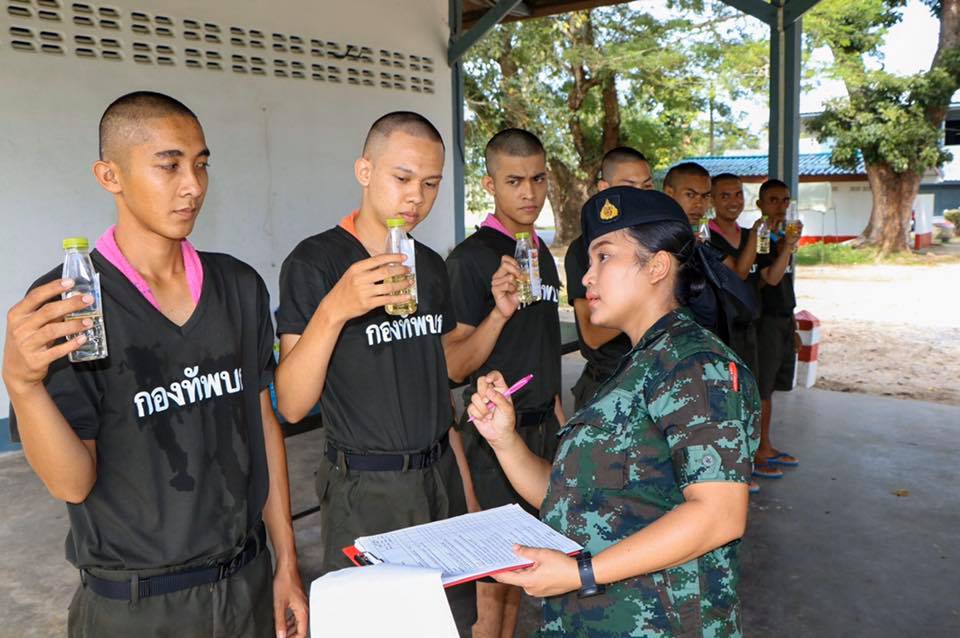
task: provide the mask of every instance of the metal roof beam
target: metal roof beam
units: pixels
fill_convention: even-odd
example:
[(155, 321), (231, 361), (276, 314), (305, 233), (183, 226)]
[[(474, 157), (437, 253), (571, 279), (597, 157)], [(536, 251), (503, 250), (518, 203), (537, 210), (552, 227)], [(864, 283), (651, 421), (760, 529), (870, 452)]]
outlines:
[(521, 0), (500, 0), (483, 15), (468, 32), (452, 41), (448, 49), (448, 64), (452, 65), (458, 61), (466, 52), (509, 14), (521, 4)]
[(777, 17), (777, 8), (773, 5), (763, 0), (723, 0), (724, 3), (733, 7), (764, 22), (769, 25), (775, 25)]
[(792, 24), (802, 17), (808, 11), (818, 4), (822, 0), (788, 0), (784, 5), (784, 20), (787, 25)]

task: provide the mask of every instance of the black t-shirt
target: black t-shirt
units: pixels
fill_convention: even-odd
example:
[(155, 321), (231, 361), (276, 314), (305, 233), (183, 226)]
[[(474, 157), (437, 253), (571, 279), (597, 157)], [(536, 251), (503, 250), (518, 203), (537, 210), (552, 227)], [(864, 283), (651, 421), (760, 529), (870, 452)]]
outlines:
[[(575, 314), (575, 319), (579, 341), (579, 351), (587, 361), (587, 365), (604, 377), (611, 376), (615, 371), (622, 357), (632, 349), (632, 345), (628, 336), (624, 332), (596, 349), (591, 348), (584, 342), (579, 322)], [(576, 299), (586, 299), (586, 289), (582, 282), (583, 277), (589, 268), (589, 258), (581, 235), (569, 245), (564, 262), (569, 303), (573, 305)]]
[[(381, 307), (348, 321), (343, 328), (330, 359), (320, 402), (328, 440), (341, 449), (363, 452), (412, 452), (428, 448), (447, 431), (452, 420), (446, 364), (441, 337), (455, 328), (456, 320), (450, 300), (449, 285), (442, 258), (418, 241), (415, 246), (418, 301), (417, 312), (405, 318), (390, 315)], [(332, 289), (351, 265), (370, 256), (359, 240), (342, 227), (337, 227), (302, 241), (283, 262), (280, 278), (280, 303), (277, 315), (279, 334), (302, 334), (320, 302)]]
[[(794, 271), (794, 263), (792, 257), (779, 284), (775, 286), (763, 285), (759, 287), (759, 292), (762, 314), (769, 316), (791, 316), (796, 305), (793, 271)], [(782, 237), (771, 234), (771, 251), (766, 254), (758, 254), (756, 264), (758, 272), (774, 263), (780, 250), (790, 250)]]
[[(558, 314), (560, 282), (556, 265), (548, 249), (541, 244), (539, 254), (542, 300), (519, 308), (505, 325), (487, 361), (470, 376), (470, 387), (466, 392), (471, 395), (477, 377), (492, 370), (500, 370), (509, 385), (528, 374), (534, 374), (533, 380), (512, 398), (518, 411), (532, 411), (551, 408), (560, 389), (560, 331)], [(496, 306), (491, 290), (491, 280), (504, 255), (514, 256), (516, 241), (498, 230), (482, 227), (456, 247), (447, 258), (446, 265), (450, 280), (453, 303), (458, 322), (473, 326), (479, 325)]]
[[(749, 240), (751, 230), (740, 227), (740, 243), (735, 247), (731, 245), (723, 235), (718, 232), (712, 232), (708, 243), (721, 253), (725, 257), (729, 256), (736, 260), (740, 257)], [(738, 324), (749, 324), (755, 319), (755, 312), (751, 312), (741, 304), (734, 303), (732, 307), (735, 313), (732, 319)], [(751, 290), (755, 291), (759, 289), (759, 270), (756, 258), (745, 281), (749, 286)]]
[[(253, 268), (225, 254), (200, 253), (204, 276), (202, 292), (193, 314), (181, 328), (153, 307), (125, 276), (95, 250), (90, 256), (100, 276), (109, 358), (98, 361), (71, 365), (65, 358), (53, 364), (44, 383), (56, 405), (81, 439), (96, 440), (97, 480), (86, 500), (79, 504), (67, 504), (71, 527), (66, 543), (67, 560), (82, 568), (144, 569), (197, 564), (231, 553), (259, 521), (269, 488), (259, 393), (272, 382), (275, 363), (273, 352), (274, 335), (266, 286)], [(59, 266), (36, 282), (34, 287), (61, 277)]]

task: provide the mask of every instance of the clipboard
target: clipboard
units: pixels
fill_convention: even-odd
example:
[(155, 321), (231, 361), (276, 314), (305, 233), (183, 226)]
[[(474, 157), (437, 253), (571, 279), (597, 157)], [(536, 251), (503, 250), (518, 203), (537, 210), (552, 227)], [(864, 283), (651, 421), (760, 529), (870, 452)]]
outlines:
[(532, 566), (534, 562), (521, 560), (512, 550), (514, 544), (553, 549), (571, 556), (579, 554), (583, 549), (579, 544), (546, 525), (514, 503), (500, 507), (357, 539), (354, 545), (342, 548), (343, 554), (357, 567), (383, 564), (434, 569), (441, 571), (443, 587), (447, 588), (504, 572), (520, 570)]
[[(493, 570), (485, 573), (475, 575), (443, 584), (444, 589), (452, 587), (495, 575), (495, 574), (523, 569), (530, 567), (533, 562)], [(357, 567), (371, 566), (379, 563), (373, 560), (355, 546), (349, 546), (342, 549), (343, 554)], [(572, 557), (577, 555), (583, 550), (577, 550), (566, 554)]]

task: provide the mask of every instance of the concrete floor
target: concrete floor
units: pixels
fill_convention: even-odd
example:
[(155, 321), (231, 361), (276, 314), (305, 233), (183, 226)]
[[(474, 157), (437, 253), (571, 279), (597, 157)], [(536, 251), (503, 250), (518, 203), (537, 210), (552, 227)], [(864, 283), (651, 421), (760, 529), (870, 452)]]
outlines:
[[(960, 408), (924, 403), (804, 389), (775, 397), (774, 444), (798, 456), (803, 464), (781, 480), (763, 482), (761, 493), (752, 499), (749, 531), (744, 541), (741, 591), (745, 632), (747, 637), (775, 635), (785, 638), (819, 636), (898, 636), (953, 637), (960, 635), (960, 575), (960, 500), (957, 439), (960, 434)], [(3, 549), (0, 565), (0, 638), (52, 637), (64, 634), (67, 605), (79, 579), (63, 558), (63, 541), (67, 525), (65, 507), (51, 499), (19, 453), (0, 455), (0, 545)], [(289, 450), (295, 512), (314, 504), (312, 461), (320, 455), (317, 432), (296, 436)], [(316, 515), (295, 523), (304, 581), (308, 586), (320, 559)], [(528, 636), (538, 616), (533, 601), (525, 601), (519, 635)], [(574, 354), (564, 359), (565, 388), (571, 386), (582, 364)], [(906, 489), (905, 497), (893, 494)]]

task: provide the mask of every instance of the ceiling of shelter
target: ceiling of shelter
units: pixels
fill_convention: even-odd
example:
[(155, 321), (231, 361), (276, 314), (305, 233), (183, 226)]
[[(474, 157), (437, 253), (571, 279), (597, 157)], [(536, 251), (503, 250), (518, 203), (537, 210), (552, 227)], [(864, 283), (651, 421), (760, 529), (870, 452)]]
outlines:
[[(567, 12), (625, 3), (626, 0), (523, 0), (504, 21), (518, 20), (528, 18), (548, 16)], [(493, 6), (497, 4), (497, 0), (462, 0), (463, 24), (464, 29), (468, 29)]]

